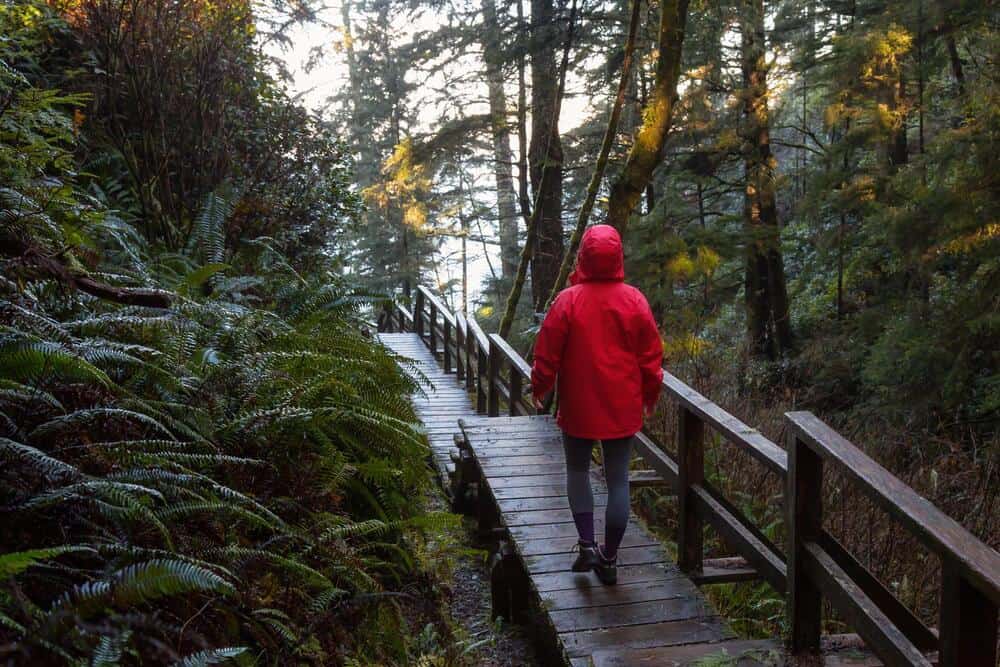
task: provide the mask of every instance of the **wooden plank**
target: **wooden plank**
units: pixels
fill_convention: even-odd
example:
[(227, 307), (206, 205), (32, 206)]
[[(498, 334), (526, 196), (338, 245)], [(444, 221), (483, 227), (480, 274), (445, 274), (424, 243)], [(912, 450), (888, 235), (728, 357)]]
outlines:
[(484, 454), (482, 450), (475, 448), (476, 457), (483, 469), (494, 467), (540, 465), (559, 464), (565, 466), (565, 460), (562, 450), (556, 450), (544, 451), (539, 453), (523, 454), (494, 453)]
[(704, 559), (701, 572), (691, 575), (693, 582), (699, 586), (728, 583), (751, 581), (761, 578), (756, 569), (750, 566), (744, 558), (732, 558)]
[(652, 623), (659, 623), (703, 618), (712, 614), (707, 602), (702, 596), (694, 596), (629, 603), (610, 606), (602, 606), (565, 610), (550, 611), (549, 615), (558, 633), (605, 628), (646, 625)]
[(771, 667), (782, 662), (783, 650), (779, 642), (768, 640), (729, 640), (724, 641), (668, 647), (661, 647), (620, 651), (598, 651), (590, 656), (590, 664), (595, 667), (682, 667), (699, 663), (723, 664), (744, 667)]
[[(494, 489), (493, 494), (497, 501), (508, 499), (558, 497), (565, 500), (567, 491), (565, 484), (549, 484), (541, 486), (529, 486)], [(606, 494), (606, 489), (600, 492)]]
[(509, 416), (503, 415), (496, 417), (490, 418), (483, 416), (478, 416), (470, 417), (466, 422), (466, 426), (470, 428), (485, 427), (495, 428), (500, 426), (521, 425), (527, 424), (538, 425), (550, 425), (558, 429), (555, 418), (550, 415)]
[(476, 453), (477, 459), (495, 459), (500, 457), (543, 456), (560, 457), (564, 454), (561, 445), (552, 444), (546, 445), (539, 443), (528, 443), (522, 442), (506, 444), (499, 446), (489, 446), (483, 447), (477, 442), (472, 448)]
[(630, 488), (640, 488), (653, 487), (657, 488), (673, 486), (662, 477), (659, 473), (654, 470), (634, 470), (629, 472), (629, 480)]
[[(538, 525), (532, 525), (510, 526), (508, 531), (510, 535), (520, 542), (529, 542), (533, 540), (578, 537), (574, 523), (549, 523)], [(630, 523), (625, 532), (625, 536), (642, 536), (651, 544), (659, 544), (658, 540), (639, 527), (634, 523)], [(595, 531), (599, 534), (603, 533), (605, 523), (603, 513), (598, 513), (594, 518)]]
[(573, 524), (573, 519), (571, 510), (567, 507), (562, 508), (537, 511), (529, 511), (501, 512), (504, 525), (511, 527), (563, 523)]
[[(488, 477), (491, 488), (498, 491), (521, 487), (544, 486), (558, 486), (563, 489), (562, 493), (565, 494), (565, 473), (550, 474), (515, 477)], [(601, 483), (602, 492), (606, 490)], [(591, 485), (594, 486), (594, 480)]]
[[(624, 547), (619, 549), (618, 556), (619, 571), (623, 570), (623, 566), (636, 565), (669, 563), (670, 559), (660, 544), (654, 546)], [(526, 569), (533, 576), (541, 573), (562, 572), (567, 570), (572, 562), (573, 556), (569, 549), (565, 549), (561, 552), (534, 556), (527, 556), (523, 558)]]
[(559, 637), (567, 654), (571, 657), (587, 655), (599, 650), (611, 648), (622, 649), (679, 645), (732, 638), (732, 634), (718, 617), (705, 617), (707, 618), (629, 626), (619, 628), (601, 629), (562, 633)]
[(930, 549), (943, 558), (955, 562), (963, 577), (1000, 606), (1000, 553), (979, 540), (956, 521), (941, 511), (839, 434), (809, 412), (789, 412), (786, 416), (800, 439), (826, 460), (834, 462), (842, 473), (859, 484), (861, 490), (901, 523)]
[[(664, 578), (658, 581), (620, 582), (614, 586), (585, 586), (541, 592), (540, 597), (543, 608), (551, 612), (596, 607), (682, 598), (692, 598), (698, 596), (698, 589), (688, 580), (682, 577), (677, 577), (670, 579)], [(586, 577), (588, 580), (597, 578)]]
[[(558, 591), (588, 589), (611, 590), (615, 588), (602, 584), (593, 573), (575, 573), (567, 569), (564, 559), (562, 571), (532, 574), (533, 587), (540, 593), (554, 593)], [(636, 583), (652, 585), (662, 582), (685, 578), (673, 563), (651, 563), (638, 565), (618, 565), (618, 587)]]
[(540, 476), (545, 476), (550, 478), (554, 475), (565, 478), (565, 473), (566, 467), (564, 462), (559, 462), (555, 463), (539, 463), (528, 465), (517, 465), (505, 466), (501, 465), (485, 466), (482, 467), (484, 473), (490, 480), (501, 478), (511, 477)]
[[(502, 512), (526, 512), (556, 509), (569, 509), (568, 498), (564, 495), (561, 496), (524, 497), (518, 498), (497, 498), (497, 503)], [(604, 507), (607, 503), (607, 494), (594, 493), (595, 507)]]
[[(567, 563), (572, 561), (572, 549), (578, 542), (578, 538), (575, 534), (570, 537), (558, 537), (547, 539), (536, 539), (522, 543), (518, 542), (515, 547), (523, 557), (555, 554), (562, 554), (568, 559)], [(650, 546), (657, 545), (657, 541), (643, 532), (636, 531), (631, 533), (626, 532), (620, 547)]]

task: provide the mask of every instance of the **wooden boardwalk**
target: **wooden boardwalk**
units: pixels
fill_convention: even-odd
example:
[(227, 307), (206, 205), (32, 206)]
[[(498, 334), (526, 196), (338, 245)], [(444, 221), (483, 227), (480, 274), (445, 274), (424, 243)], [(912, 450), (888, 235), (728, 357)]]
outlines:
[[(1000, 623), (1000, 554), (922, 497), (809, 411), (785, 413), (786, 441), (782, 447), (665, 370), (662, 395), (676, 412), (676, 430), (666, 446), (645, 430), (635, 436), (635, 453), (645, 469), (631, 472), (633, 485), (660, 485), (677, 499), (676, 564), (641, 523), (633, 521), (621, 550), (619, 586), (602, 587), (591, 573), (575, 574), (568, 570), (576, 537), (566, 498), (560, 435), (550, 417), (538, 414), (530, 402), (530, 366), (499, 334), (486, 334), (473, 318), (454, 313), (435, 294), (420, 284), (408, 299), (387, 305), (378, 322), (383, 342), (416, 363), (433, 387), (413, 400), (427, 430), (435, 465), (457, 510), (477, 513), (480, 534), (496, 542), (491, 579), (493, 613), (534, 628), (547, 652), (543, 664), (624, 666), (697, 664), (846, 666), (997, 667)], [(917, 616), (823, 524), (824, 476), (838, 474), (941, 562), (940, 604), (935, 628)], [(717, 442), (746, 454), (747, 463), (781, 483), (785, 534), (783, 545), (772, 542), (763, 529), (712, 484), (705, 467), (706, 436), (711, 433)], [(751, 579), (765, 583), (786, 601), (787, 642), (738, 640), (696, 587)], [(707, 559), (704, 540), (706, 529), (713, 530), (728, 556)], [(855, 634), (823, 635), (828, 609)], [(598, 508), (606, 503), (602, 479), (593, 473)]]
[[(479, 504), (486, 507), (526, 578), (531, 601), (542, 613), (565, 661), (571, 665), (682, 664), (711, 655), (743, 656), (743, 664), (774, 664), (777, 654), (775, 642), (739, 640), (712, 608), (695, 583), (679, 570), (658, 539), (632, 517), (619, 553), (619, 584), (604, 587), (593, 573), (574, 573), (569, 570), (577, 537), (566, 495), (564, 460), (559, 430), (550, 416), (480, 417), (454, 374), (445, 374), (433, 355), (414, 333), (381, 334), (382, 341), (396, 352), (413, 360), (433, 386), (413, 401), (426, 430), (438, 472), (446, 480), (456, 447), (455, 434), (461, 430), (460, 446), (471, 456), (479, 478)], [(592, 481), (598, 510), (595, 514), (597, 535), (603, 534), (602, 508), (606, 502), (606, 488), (596, 469)]]

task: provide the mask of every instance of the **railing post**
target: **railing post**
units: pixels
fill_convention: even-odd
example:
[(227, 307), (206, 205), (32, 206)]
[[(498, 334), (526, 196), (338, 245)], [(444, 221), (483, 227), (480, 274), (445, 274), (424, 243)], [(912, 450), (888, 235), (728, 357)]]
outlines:
[(428, 326), (429, 344), (429, 348), (433, 355), (436, 355), (437, 347), (436, 322), (437, 318), (437, 307), (432, 300), (429, 307), (429, 322)]
[(476, 378), (477, 376), (473, 361), (477, 349), (476, 338), (472, 331), (468, 320), (466, 320), (466, 336), (465, 340), (466, 356), (466, 381), (465, 386), (467, 391), (475, 391), (476, 387)]
[(414, 300), (413, 315), (414, 329), (418, 336), (422, 339), (424, 334), (423, 318), (424, 296), (422, 290), (418, 289)]
[(487, 413), (487, 402), (488, 388), (485, 383), (485, 379), (487, 376), (487, 352), (482, 349), (476, 341), (475, 345), (477, 358), (476, 374), (476, 393), (477, 413), (482, 414)]
[(997, 635), (998, 607), (984, 594), (969, 584), (953, 564), (943, 559), (942, 566), (942, 587), (940, 609), (939, 632), (940, 643), (938, 664), (942, 667), (995, 667), (997, 663)]
[(451, 371), (452, 356), (451, 358), (451, 348), (452, 328), (450, 320), (446, 317), (442, 316), (444, 333), (443, 336), (443, 362), (445, 374), (449, 374)]
[(522, 376), (517, 371), (512, 361), (509, 365), (509, 373), (510, 380), (509, 385), (510, 389), (509, 406), (509, 412), (510, 416), (518, 416), (517, 404), (522, 395)]
[(498, 385), (500, 364), (502, 356), (498, 347), (494, 341), (490, 337), (489, 344), (487, 375), (488, 400), (487, 413), (489, 417), (495, 417), (499, 416), (499, 390)]
[(465, 345), (465, 332), (467, 329), (467, 324), (463, 328), (464, 319), (464, 315), (458, 314), (456, 318), (455, 344), (456, 352), (455, 362), (456, 366), (456, 378), (459, 384), (463, 382), (465, 375), (465, 365), (463, 362), (463, 352)]
[(702, 483), (704, 476), (704, 427), (702, 421), (688, 409), (682, 406), (678, 410), (677, 440), (678, 454), (678, 564), (681, 570), (688, 572), (700, 572), (703, 564), (703, 521), (696, 511), (691, 487)]
[(822, 494), (823, 466), (821, 457), (791, 431), (788, 440), (788, 468), (785, 497), (787, 535), (787, 576), (788, 612), (791, 631), (791, 646), (793, 653), (808, 651), (818, 651), (820, 647), (822, 595), (820, 590), (805, 571), (803, 561), (806, 543), (818, 540), (822, 527)]

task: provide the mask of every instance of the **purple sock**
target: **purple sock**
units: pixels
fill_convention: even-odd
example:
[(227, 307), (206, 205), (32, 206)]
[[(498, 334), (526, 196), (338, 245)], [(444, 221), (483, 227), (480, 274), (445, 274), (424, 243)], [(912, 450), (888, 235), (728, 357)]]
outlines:
[(595, 543), (594, 536), (594, 525), (592, 512), (587, 512), (583, 513), (573, 513), (573, 519), (577, 529), (580, 542)]

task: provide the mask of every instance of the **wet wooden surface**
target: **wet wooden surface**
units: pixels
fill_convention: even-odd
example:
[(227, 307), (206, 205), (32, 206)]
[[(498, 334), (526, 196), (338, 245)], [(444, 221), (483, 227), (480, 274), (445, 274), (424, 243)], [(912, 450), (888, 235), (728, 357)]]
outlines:
[[(434, 461), (443, 475), (455, 447), (454, 436), (462, 419), (462, 432), (488, 488), (479, 491), (493, 505), (515, 551), (530, 577), (532, 589), (568, 661), (591, 660), (591, 656), (621, 653), (634, 650), (711, 644), (735, 638), (723, 619), (719, 618), (696, 585), (679, 571), (658, 539), (636, 520), (630, 522), (619, 552), (619, 585), (603, 586), (593, 573), (572, 573), (569, 568), (574, 558), (577, 535), (566, 496), (565, 465), (560, 433), (553, 419), (547, 416), (490, 418), (476, 415), (474, 405), (454, 374), (445, 374), (431, 353), (415, 334), (381, 334), (381, 340), (395, 351), (411, 359), (434, 386), (413, 398), (416, 411), (426, 427)], [(595, 465), (592, 481), (596, 510), (596, 535), (603, 535), (602, 508), (607, 505), (606, 486)], [(711, 655), (709, 650), (691, 655)]]

